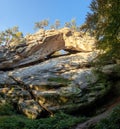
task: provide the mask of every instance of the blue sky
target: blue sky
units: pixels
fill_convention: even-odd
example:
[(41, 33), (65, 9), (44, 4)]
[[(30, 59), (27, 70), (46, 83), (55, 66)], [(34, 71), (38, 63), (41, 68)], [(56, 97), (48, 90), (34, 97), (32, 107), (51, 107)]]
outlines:
[(89, 10), (89, 8), (88, 7), (91, 1), (92, 0), (0, 0), (0, 31), (1, 31), (14, 26), (19, 26), (19, 30), (23, 32), (24, 34), (29, 33), (33, 33), (34, 31), (34, 23), (40, 21), (44, 19), (49, 19), (51, 25), (57, 19), (58, 19), (62, 22), (60, 23), (63, 24), (68, 21), (69, 21), (73, 18), (75, 18), (77, 22), (78, 25), (80, 25), (83, 23), (84, 23), (86, 15)]

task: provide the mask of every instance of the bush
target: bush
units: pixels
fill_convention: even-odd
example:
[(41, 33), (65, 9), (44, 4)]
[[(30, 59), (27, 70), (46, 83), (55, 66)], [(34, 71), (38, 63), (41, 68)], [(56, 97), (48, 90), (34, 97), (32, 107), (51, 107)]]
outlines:
[(15, 113), (15, 111), (13, 107), (13, 106), (8, 103), (7, 103), (0, 105), (0, 116), (3, 115), (10, 115)]
[(24, 129), (25, 125), (26, 121), (27, 123), (26, 119), (25, 119), (22, 117), (15, 115), (17, 116), (14, 115), (12, 116), (4, 116), (0, 117), (0, 129)]
[(58, 113), (56, 113), (53, 117), (45, 118), (34, 120), (29, 119), (23, 116), (17, 115), (8, 116), (4, 116), (0, 117), (0, 129), (68, 129), (78, 123), (85, 121), (87, 119), (84, 117), (74, 117), (70, 115), (60, 112)]

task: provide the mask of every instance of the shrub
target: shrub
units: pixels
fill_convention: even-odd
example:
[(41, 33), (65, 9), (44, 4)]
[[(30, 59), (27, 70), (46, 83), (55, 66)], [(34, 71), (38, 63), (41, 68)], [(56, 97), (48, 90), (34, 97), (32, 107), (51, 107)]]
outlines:
[(84, 117), (74, 117), (70, 115), (64, 114), (66, 113), (58, 112), (60, 113), (56, 113), (53, 117), (45, 118), (43, 118), (35, 120), (32, 120), (27, 118), (23, 116), (17, 115), (10, 116), (6, 116), (0, 117), (0, 129), (68, 129), (78, 123), (85, 121), (87, 119)]
[(15, 111), (13, 107), (13, 106), (8, 103), (6, 103), (1, 105), (0, 106), (0, 115), (10, 115), (15, 113)]

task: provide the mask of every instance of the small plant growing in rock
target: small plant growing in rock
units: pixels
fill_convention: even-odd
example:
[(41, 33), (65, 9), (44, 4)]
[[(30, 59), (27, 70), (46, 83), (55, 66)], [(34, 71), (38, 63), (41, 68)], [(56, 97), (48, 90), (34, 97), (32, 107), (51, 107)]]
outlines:
[(61, 83), (66, 85), (70, 83), (71, 81), (65, 78), (59, 77), (52, 77), (48, 79), (48, 81), (53, 82)]

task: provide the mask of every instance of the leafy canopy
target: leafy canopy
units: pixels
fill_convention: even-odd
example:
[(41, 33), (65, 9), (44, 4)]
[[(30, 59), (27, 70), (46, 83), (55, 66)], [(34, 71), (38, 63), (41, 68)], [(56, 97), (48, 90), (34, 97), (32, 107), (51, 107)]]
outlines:
[(0, 44), (7, 45), (11, 42), (14, 41), (19, 41), (22, 37), (23, 39), (23, 33), (19, 31), (18, 27), (16, 26), (13, 27), (8, 29), (7, 29), (4, 31), (0, 32)]
[[(36, 30), (41, 29), (47, 29), (45, 28), (49, 29), (48, 28), (57, 30), (58, 29), (61, 27), (61, 23), (59, 19), (56, 19), (54, 23), (53, 24), (49, 24), (49, 20), (47, 19), (43, 19), (45, 20), (42, 20), (38, 22), (37, 21), (34, 25), (34, 29)], [(72, 19), (69, 21), (64, 23), (63, 27), (67, 27), (74, 31), (80, 31), (80, 27), (77, 25), (76, 20), (74, 17), (73, 19)]]
[(100, 57), (100, 61), (101, 63), (101, 60), (104, 65), (108, 60), (108, 62), (112, 60), (113, 61), (120, 60), (120, 0), (92, 0), (91, 4), (90, 5), (91, 12), (87, 14), (86, 23), (80, 28), (85, 31), (89, 31), (90, 33), (96, 37), (97, 41), (96, 47), (101, 50)]
[(45, 19), (41, 21), (35, 23), (34, 29), (42, 29), (48, 26), (49, 24), (49, 20), (47, 19)]

